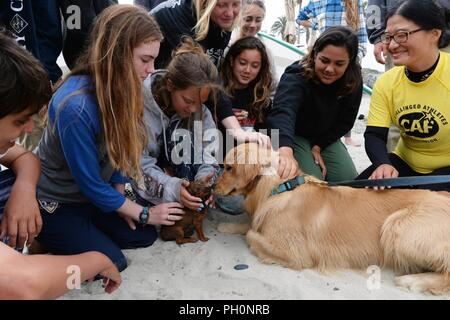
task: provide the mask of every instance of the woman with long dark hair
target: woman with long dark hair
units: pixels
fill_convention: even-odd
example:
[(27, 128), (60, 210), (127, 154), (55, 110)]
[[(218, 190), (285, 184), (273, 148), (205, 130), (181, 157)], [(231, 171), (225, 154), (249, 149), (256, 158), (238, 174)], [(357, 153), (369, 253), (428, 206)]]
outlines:
[(311, 51), (302, 61), (293, 64), (287, 68), (281, 79), (276, 92), (272, 109), (267, 119), (268, 126), (272, 129), (279, 129), (280, 139), (280, 162), (279, 175), (286, 178), (296, 174), (298, 163), (304, 172), (328, 181), (353, 180), (357, 175), (356, 169), (348, 152), (340, 139), (354, 124), (362, 97), (362, 85), (361, 68), (357, 58), (358, 52), (358, 38), (354, 31), (346, 27), (332, 27), (323, 32), (316, 41)]

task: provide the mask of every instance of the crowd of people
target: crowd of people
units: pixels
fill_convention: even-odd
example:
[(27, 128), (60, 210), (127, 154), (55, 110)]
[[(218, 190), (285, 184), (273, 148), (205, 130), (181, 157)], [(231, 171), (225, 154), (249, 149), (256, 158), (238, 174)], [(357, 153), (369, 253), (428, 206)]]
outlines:
[[(297, 23), (321, 31), (306, 56), (288, 66), (278, 82), (271, 54), (258, 36), (266, 11), (263, 0), (168, 0), (164, 1), (136, 1), (136, 5), (123, 5), (108, 1), (83, 1), (82, 12), (88, 13), (81, 32), (70, 30), (64, 38), (56, 33), (50, 46), (52, 59), (40, 46), (21, 48), (17, 30), (4, 30), (0, 34), (0, 163), (7, 168), (0, 172), (0, 298), (55, 298), (67, 292), (67, 267), (77, 265), (80, 269), (79, 280), (103, 279), (106, 292), (114, 292), (121, 283), (120, 272), (127, 268), (127, 260), (121, 250), (151, 246), (158, 238), (158, 225), (172, 225), (182, 217), (184, 208), (198, 210), (215, 203), (227, 213), (235, 214), (243, 211), (241, 198), (210, 199), (205, 203), (188, 192), (189, 181), (200, 180), (212, 183), (222, 171), (221, 159), (236, 143), (255, 142), (266, 148), (276, 146), (279, 153), (278, 174), (285, 181), (296, 177), (299, 167), (305, 173), (330, 182), (367, 178), (372, 179), (408, 176), (450, 175), (450, 108), (450, 55), (442, 50), (450, 44), (450, 11), (445, 0), (409, 0), (369, 1), (369, 5), (380, 6), (378, 24), (366, 23), (361, 1), (313, 0), (299, 12)], [(374, 44), (377, 61), (392, 65), (377, 81), (373, 89), (364, 146), (372, 165), (359, 175), (341, 137), (349, 136), (357, 115), (362, 96), (361, 62), (368, 41)], [(31, 152), (15, 142), (20, 136), (31, 134), (37, 123), (43, 128)], [(60, 23), (58, 8), (67, 8), (72, 1), (54, 1), (52, 6), (33, 8), (30, 1), (28, 10), (44, 10)], [(62, 51), (70, 71), (63, 76), (55, 63), (58, 50)], [(387, 149), (389, 127), (398, 128), (395, 150)], [(450, 184), (420, 186), (447, 194)], [(1, 13), (0, 21), (9, 29), (11, 15)], [(20, 254), (25, 246), (33, 253), (43, 250), (52, 254)], [(279, 141), (274, 142), (268, 133), (279, 131)], [(63, 19), (68, 23), (67, 11), (61, 10)], [(215, 128), (216, 136), (207, 139)]]

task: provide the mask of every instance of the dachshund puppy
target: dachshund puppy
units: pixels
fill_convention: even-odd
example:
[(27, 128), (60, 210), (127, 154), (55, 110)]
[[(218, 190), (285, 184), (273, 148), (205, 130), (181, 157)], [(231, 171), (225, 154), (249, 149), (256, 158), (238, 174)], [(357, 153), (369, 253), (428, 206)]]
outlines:
[[(204, 242), (210, 240), (204, 235), (203, 228), (203, 220), (207, 212), (207, 206), (205, 203), (212, 194), (212, 186), (204, 181), (192, 181), (187, 188), (188, 192), (192, 195), (198, 197), (202, 200), (204, 207), (199, 211), (193, 210), (188, 208), (184, 208), (185, 212), (182, 219), (176, 222), (174, 225), (170, 226), (162, 225), (160, 233), (161, 238), (165, 241), (170, 241), (175, 240), (177, 244), (194, 243), (199, 239)], [(194, 228), (198, 236), (198, 239), (192, 236)]]

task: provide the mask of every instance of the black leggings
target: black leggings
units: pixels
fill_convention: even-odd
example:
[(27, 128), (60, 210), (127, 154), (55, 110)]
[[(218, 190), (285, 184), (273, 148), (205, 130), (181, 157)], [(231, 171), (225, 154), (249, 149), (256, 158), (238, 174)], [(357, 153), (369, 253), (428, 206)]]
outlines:
[[(389, 158), (393, 167), (399, 172), (399, 177), (416, 176), (444, 175), (450, 175), (450, 167), (446, 167), (440, 168), (435, 170), (430, 173), (426, 174), (419, 173), (415, 171), (404, 161), (394, 153), (389, 153)], [(426, 189), (434, 191), (445, 191), (450, 192), (450, 183), (443, 184), (438, 184), (422, 185), (413, 187), (419, 189)], [(358, 176), (355, 180), (368, 179), (377, 167), (375, 165), (371, 165)], [(401, 188), (407, 188), (406, 186)]]

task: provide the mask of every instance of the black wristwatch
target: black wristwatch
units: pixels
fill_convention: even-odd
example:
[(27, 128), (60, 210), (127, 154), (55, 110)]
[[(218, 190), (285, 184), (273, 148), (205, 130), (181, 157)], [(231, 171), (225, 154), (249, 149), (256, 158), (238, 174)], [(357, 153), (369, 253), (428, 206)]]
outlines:
[(148, 207), (143, 207), (143, 208), (139, 216), (139, 225), (144, 226), (148, 223), (149, 218), (150, 214), (150, 211)]

